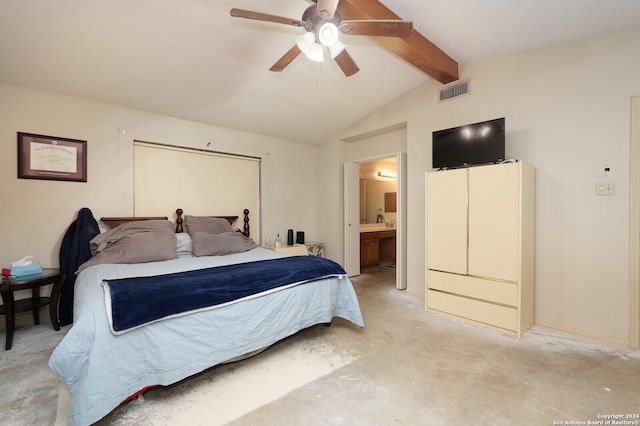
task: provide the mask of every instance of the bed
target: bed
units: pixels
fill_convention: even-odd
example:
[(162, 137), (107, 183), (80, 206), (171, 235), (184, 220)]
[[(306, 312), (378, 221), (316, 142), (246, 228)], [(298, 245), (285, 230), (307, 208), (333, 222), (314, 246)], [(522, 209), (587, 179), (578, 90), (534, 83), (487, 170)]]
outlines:
[[(71, 396), (66, 419), (70, 425), (87, 425), (98, 421), (123, 402), (149, 387), (170, 385), (218, 364), (250, 356), (299, 331), (318, 324), (330, 324), (334, 317), (342, 317), (360, 328), (364, 325), (357, 298), (352, 285), (343, 270), (326, 272), (309, 279), (296, 276), (292, 267), (278, 269), (279, 262), (311, 261), (312, 256), (300, 256), (296, 259), (255, 245), (250, 238), (248, 211), (244, 211), (244, 226), (225, 238), (243, 241), (243, 250), (220, 255), (202, 255), (199, 232), (193, 232), (196, 219), (206, 224), (213, 217), (190, 217), (185, 218), (187, 232), (183, 232), (183, 212), (178, 208), (175, 226), (165, 218), (102, 218), (103, 222), (111, 224), (112, 229), (92, 240), (92, 253), (95, 239), (107, 240), (125, 229), (145, 229), (152, 224), (162, 226), (164, 233), (168, 221), (174, 234), (175, 258), (155, 261), (137, 260), (133, 263), (115, 263), (113, 254), (105, 256), (107, 263), (97, 260), (103, 251), (115, 248), (117, 258), (127, 251), (118, 247), (122, 239), (109, 245), (80, 267), (75, 286), (74, 324), (50, 356), (49, 366), (64, 382)], [(296, 282), (269, 288), (263, 286), (258, 294), (242, 294), (234, 300), (227, 300), (212, 306), (189, 306), (183, 311), (176, 313), (174, 303), (190, 292), (191, 283), (201, 285), (212, 277), (235, 277), (232, 290), (244, 288), (245, 283), (261, 280), (241, 278), (239, 270), (249, 271), (266, 265), (279, 276), (292, 273)], [(142, 303), (156, 297), (163, 300), (157, 304), (166, 308), (157, 318), (129, 318), (152, 309)], [(159, 237), (145, 232), (144, 244), (158, 246)], [(124, 245), (126, 249), (144, 253), (139, 242)], [(120, 304), (121, 293), (133, 300), (133, 306)], [(327, 259), (314, 258), (332, 268), (337, 266)], [(222, 220), (231, 225), (237, 217), (227, 216)], [(252, 277), (269, 275), (254, 271)], [(216, 291), (199, 287), (197, 292)], [(196, 299), (207, 299), (200, 295)]]

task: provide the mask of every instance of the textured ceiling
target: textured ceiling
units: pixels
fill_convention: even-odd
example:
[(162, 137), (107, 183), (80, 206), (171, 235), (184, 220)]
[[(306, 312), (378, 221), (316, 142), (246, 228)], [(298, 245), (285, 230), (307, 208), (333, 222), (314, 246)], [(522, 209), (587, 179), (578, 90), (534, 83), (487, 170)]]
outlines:
[[(319, 143), (338, 134), (341, 130), (429, 78), (392, 55), (364, 36), (345, 36), (341, 38), (362, 71), (347, 79), (334, 62), (313, 63), (301, 55), (280, 74), (267, 69), (294, 44), (297, 36), (304, 31), (300, 28), (230, 17), (229, 11), (233, 6), (298, 19), (311, 2), (302, 0), (1, 0), (0, 5), (0, 81), (98, 100), (180, 118), (313, 144)], [(437, 0), (382, 0), (384, 4), (401, 18), (413, 21), (415, 29), (459, 62), (540, 47), (640, 27), (640, 1), (636, 0)]]

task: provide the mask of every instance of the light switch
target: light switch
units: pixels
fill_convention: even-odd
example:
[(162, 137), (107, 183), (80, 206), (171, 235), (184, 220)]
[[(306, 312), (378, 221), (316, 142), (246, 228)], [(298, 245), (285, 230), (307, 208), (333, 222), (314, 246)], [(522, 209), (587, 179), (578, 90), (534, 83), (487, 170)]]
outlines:
[(615, 195), (615, 182), (596, 182), (596, 195), (598, 196), (611, 195)]

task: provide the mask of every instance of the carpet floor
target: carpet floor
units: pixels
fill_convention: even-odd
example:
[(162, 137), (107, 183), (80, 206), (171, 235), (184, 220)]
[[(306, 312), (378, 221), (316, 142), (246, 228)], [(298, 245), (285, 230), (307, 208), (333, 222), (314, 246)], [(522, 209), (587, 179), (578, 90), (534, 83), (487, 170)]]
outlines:
[[(424, 311), (423, 300), (394, 289), (394, 269), (370, 268), (352, 280), (360, 301), (365, 323), (362, 330), (346, 321), (335, 319), (331, 327), (317, 326), (299, 333), (244, 361), (215, 367), (172, 386), (155, 389), (118, 408), (97, 424), (102, 425), (256, 425), (449, 425), (454, 424), (509, 425), (602, 424), (610, 420), (627, 422), (618, 424), (640, 424), (640, 351), (587, 342), (535, 327), (520, 339), (489, 329)], [(13, 349), (0, 354), (0, 425), (56, 425), (60, 381), (47, 365), (50, 354), (68, 328), (55, 332), (42, 314), (42, 325), (21, 325), (14, 335)]]

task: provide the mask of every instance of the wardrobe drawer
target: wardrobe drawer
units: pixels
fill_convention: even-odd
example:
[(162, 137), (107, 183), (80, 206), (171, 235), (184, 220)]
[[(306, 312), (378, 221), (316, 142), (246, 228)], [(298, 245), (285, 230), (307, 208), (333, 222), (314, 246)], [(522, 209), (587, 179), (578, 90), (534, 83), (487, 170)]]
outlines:
[(516, 332), (518, 319), (517, 310), (512, 308), (458, 296), (437, 291), (429, 290), (427, 294), (427, 309), (433, 310), (463, 318), (497, 327), (511, 331)]
[(518, 306), (518, 284), (501, 282), (478, 278), (429, 270), (427, 272), (427, 285), (429, 289), (455, 294), (510, 306)]

